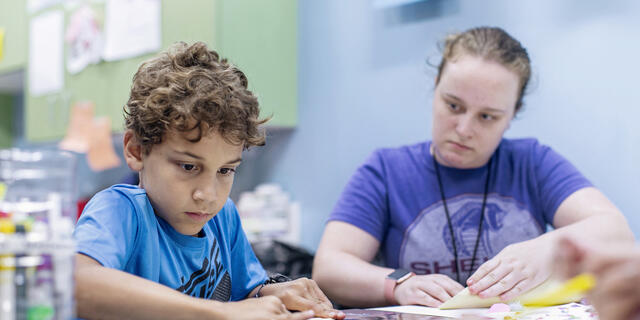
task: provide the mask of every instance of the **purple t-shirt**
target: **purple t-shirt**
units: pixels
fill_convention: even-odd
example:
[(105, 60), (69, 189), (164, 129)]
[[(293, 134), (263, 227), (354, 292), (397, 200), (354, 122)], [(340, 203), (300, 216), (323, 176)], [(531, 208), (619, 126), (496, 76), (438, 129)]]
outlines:
[[(472, 169), (461, 169), (439, 166), (448, 209), (451, 217), (458, 254), (461, 281), (465, 281), (480, 264), (493, 257), (508, 245), (534, 238), (545, 232), (547, 224), (552, 224), (555, 212), (564, 199), (579, 189), (591, 186), (590, 182), (569, 162), (550, 148), (541, 144), (535, 139), (503, 139), (492, 157), (490, 178), (482, 232), (473, 270), (469, 270), (477, 237), (488, 166)], [(410, 269), (417, 274), (441, 273), (455, 279), (454, 250), (433, 162), (433, 158), (429, 151), (431, 141), (418, 144), (390, 149), (379, 149), (373, 153), (351, 178), (336, 205), (329, 219), (349, 223), (367, 232), (380, 241), (386, 267)]]

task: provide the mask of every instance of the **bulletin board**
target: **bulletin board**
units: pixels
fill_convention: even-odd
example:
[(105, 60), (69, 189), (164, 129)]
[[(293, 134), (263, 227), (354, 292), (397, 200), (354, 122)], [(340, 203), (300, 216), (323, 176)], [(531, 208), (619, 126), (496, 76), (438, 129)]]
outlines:
[[(257, 95), (261, 105), (262, 115), (274, 115), (269, 125), (279, 127), (293, 127), (297, 123), (297, 2), (293, 0), (262, 1), (258, 0), (195, 0), (183, 1), (161, 0), (162, 50), (177, 41), (193, 42), (202, 41), (241, 68), (248, 76), (250, 89)], [(64, 89), (59, 92), (37, 96), (31, 94), (25, 84), (24, 114), (26, 139), (33, 142), (58, 140), (64, 136), (68, 122), (70, 106), (79, 101), (94, 101), (96, 116), (107, 116), (111, 119), (112, 129), (117, 132), (123, 131), (123, 107), (127, 100), (133, 75), (141, 63), (154, 55), (149, 54), (128, 59), (90, 65), (77, 74), (64, 73)], [(64, 10), (65, 27), (69, 22), (70, 12), (62, 3), (35, 13), (25, 13), (26, 20), (47, 11)], [(98, 17), (104, 15), (104, 1), (87, 1)], [(24, 57), (13, 63), (13, 68), (21, 66), (26, 69), (27, 61)], [(26, 12), (23, 0), (16, 2), (14, 10)], [(16, 32), (13, 28), (7, 31), (7, 39), (15, 37)], [(28, 37), (28, 22), (22, 31), (23, 39)], [(10, 67), (0, 63), (0, 73)]]

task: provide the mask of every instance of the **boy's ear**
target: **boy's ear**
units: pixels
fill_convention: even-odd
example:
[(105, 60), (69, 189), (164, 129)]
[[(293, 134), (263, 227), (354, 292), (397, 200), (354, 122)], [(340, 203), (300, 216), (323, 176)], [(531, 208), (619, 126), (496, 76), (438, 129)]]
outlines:
[(138, 141), (135, 136), (132, 130), (126, 130), (123, 141), (124, 147), (124, 157), (126, 162), (130, 169), (137, 172), (141, 171), (143, 167), (142, 154), (142, 145)]

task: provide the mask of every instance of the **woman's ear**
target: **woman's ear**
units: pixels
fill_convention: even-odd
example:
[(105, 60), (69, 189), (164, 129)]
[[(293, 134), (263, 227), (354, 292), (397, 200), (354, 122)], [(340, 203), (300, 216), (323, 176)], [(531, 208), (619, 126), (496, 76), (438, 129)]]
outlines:
[(142, 146), (137, 139), (131, 129), (125, 131), (123, 143), (124, 141), (124, 157), (126, 162), (130, 169), (137, 172), (141, 171), (143, 167), (143, 163), (142, 159), (143, 155)]

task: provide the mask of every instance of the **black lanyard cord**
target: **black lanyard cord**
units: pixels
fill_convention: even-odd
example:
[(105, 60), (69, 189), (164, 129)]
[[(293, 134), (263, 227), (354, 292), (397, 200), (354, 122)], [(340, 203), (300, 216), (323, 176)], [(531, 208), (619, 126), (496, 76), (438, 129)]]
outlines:
[[(441, 197), (446, 215), (448, 225), (454, 252), (454, 259), (456, 275), (456, 281), (460, 284), (460, 276), (457, 247), (450, 215), (446, 201), (443, 185), (438, 164), (435, 158), (435, 152), (434, 150), (433, 160), (439, 187)], [(491, 173), (491, 158), (488, 163), (488, 168), (484, 191), (481, 213), (477, 236), (474, 247), (469, 275), (473, 272), (476, 257), (483, 226), (484, 214), (486, 204)]]

